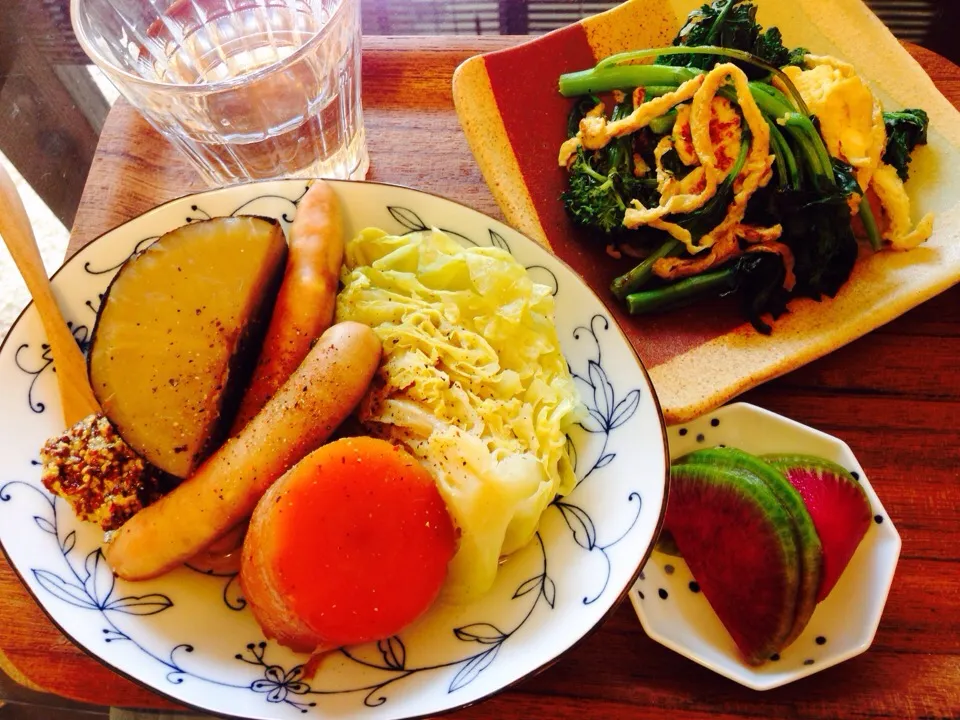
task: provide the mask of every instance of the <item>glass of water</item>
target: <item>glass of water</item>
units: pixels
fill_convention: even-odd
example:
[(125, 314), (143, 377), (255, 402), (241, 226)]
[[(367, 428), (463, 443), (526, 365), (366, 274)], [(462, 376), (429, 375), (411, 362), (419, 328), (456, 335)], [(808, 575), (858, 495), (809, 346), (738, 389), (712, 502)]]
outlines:
[(361, 64), (360, 0), (71, 0), (72, 25), (82, 47), (125, 97), (166, 138), (185, 153), (212, 186), (253, 179), (300, 177), (364, 178), (369, 165), (361, 112)]

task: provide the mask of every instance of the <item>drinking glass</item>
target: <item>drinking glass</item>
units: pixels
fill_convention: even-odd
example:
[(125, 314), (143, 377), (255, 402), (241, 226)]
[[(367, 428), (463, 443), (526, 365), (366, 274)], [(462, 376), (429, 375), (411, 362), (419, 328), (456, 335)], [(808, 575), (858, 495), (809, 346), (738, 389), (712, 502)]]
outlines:
[(361, 55), (360, 0), (71, 0), (72, 24), (81, 46), (124, 96), (166, 138), (185, 153), (212, 186), (248, 180), (289, 177), (365, 178), (369, 163), (362, 120), (360, 59)]

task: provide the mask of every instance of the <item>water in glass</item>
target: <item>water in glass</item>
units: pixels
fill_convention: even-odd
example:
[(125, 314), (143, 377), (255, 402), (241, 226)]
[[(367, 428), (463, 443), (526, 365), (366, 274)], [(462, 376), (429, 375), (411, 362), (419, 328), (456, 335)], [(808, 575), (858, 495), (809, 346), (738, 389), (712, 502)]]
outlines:
[[(359, 0), (175, 0), (165, 11), (136, 25), (130, 18), (110, 18), (120, 31), (119, 42), (107, 43), (120, 69), (104, 68), (120, 89), (170, 141), (182, 149), (212, 183), (291, 176), (364, 178), (368, 165), (360, 99)], [(73, 0), (78, 3), (121, 5), (125, 0)]]

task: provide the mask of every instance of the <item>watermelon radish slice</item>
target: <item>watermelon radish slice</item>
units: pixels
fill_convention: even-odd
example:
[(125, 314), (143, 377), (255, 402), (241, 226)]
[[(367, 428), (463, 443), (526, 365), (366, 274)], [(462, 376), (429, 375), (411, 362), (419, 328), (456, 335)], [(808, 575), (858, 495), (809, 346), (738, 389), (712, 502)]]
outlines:
[(793, 625), (799, 585), (800, 561), (791, 517), (767, 485), (752, 474), (733, 469), (693, 464), (673, 465), (665, 522), (705, 597), (749, 664), (760, 665), (781, 648)]
[(869, 500), (863, 488), (851, 474), (842, 466), (819, 457), (803, 455), (764, 455), (766, 461), (781, 471), (800, 493), (812, 518), (823, 547), (823, 572), (816, 600), (820, 602), (827, 597), (842, 574), (870, 525), (872, 516)]
[(735, 468), (754, 474), (767, 485), (790, 515), (794, 524), (795, 536), (800, 554), (801, 570), (796, 613), (791, 631), (784, 643), (783, 647), (790, 645), (805, 629), (816, 607), (823, 569), (823, 554), (821, 542), (812, 519), (799, 492), (778, 469), (756, 456), (733, 447), (718, 447), (698, 450), (678, 459), (677, 463), (694, 463), (729, 468)]

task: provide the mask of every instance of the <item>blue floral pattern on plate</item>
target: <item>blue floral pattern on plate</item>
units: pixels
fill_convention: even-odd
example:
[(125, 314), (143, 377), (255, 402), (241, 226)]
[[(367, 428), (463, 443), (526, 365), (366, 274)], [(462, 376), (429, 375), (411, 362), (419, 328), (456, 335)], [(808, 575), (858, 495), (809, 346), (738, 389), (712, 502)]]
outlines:
[[(324, 659), (317, 674), (307, 678), (304, 657), (264, 639), (248, 611), (235, 575), (182, 568), (152, 582), (130, 583), (115, 579), (103, 559), (99, 530), (76, 520), (63, 501), (54, 501), (40, 486), (36, 450), (46, 437), (59, 431), (59, 408), (49, 351), (32, 308), (25, 312), (0, 349), (0, 379), (6, 388), (0, 446), (11, 460), (0, 471), (0, 540), (28, 588), (68, 635), (103, 661), (176, 700), (216, 712), (249, 717), (281, 717), (363, 710), (371, 717), (405, 717), (437, 712), (470, 703), (548, 664), (601, 621), (627, 590), (650, 546), (660, 519), (665, 492), (666, 456), (663, 429), (653, 391), (632, 350), (599, 301), (570, 270), (542, 248), (503, 225), (453, 202), (405, 188), (365, 183), (336, 183), (350, 233), (369, 225), (400, 233), (437, 227), (467, 245), (489, 245), (511, 252), (556, 297), (558, 332), (589, 416), (569, 437), (578, 479), (576, 489), (547, 508), (534, 541), (503, 564), (493, 591), (479, 602), (463, 607), (438, 606), (399, 636), (358, 648), (344, 648)], [(173, 201), (103, 236), (79, 253), (55, 278), (78, 341), (84, 348), (107, 284), (125, 260), (174, 226), (219, 215), (263, 214), (290, 224), (305, 188), (303, 181), (275, 181), (219, 190)]]

